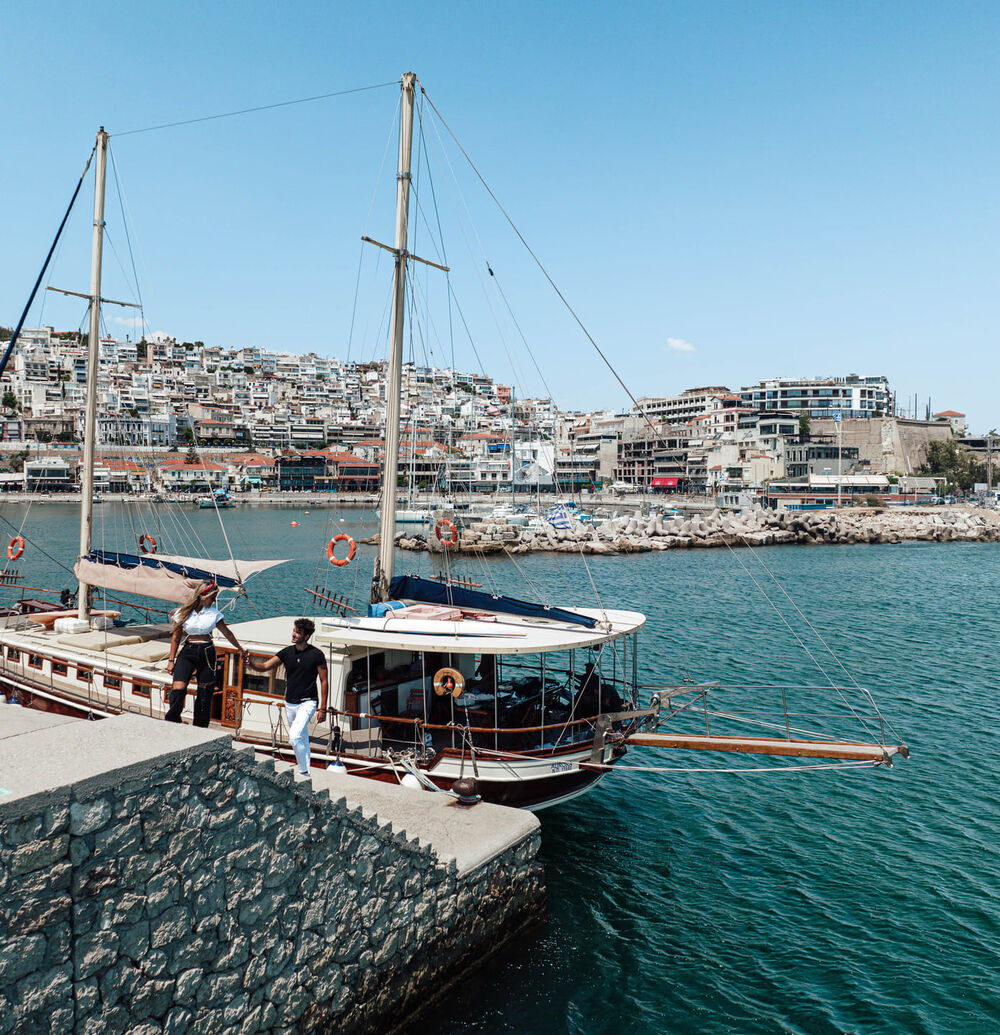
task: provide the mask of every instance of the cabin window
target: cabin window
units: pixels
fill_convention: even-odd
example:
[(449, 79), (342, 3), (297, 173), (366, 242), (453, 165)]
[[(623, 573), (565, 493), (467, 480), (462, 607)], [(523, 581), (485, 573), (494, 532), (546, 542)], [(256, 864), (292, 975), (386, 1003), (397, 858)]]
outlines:
[(120, 690), (122, 685), (122, 680), (118, 677), (106, 675), (103, 680), (105, 689), (113, 690)]
[(7, 656), (9, 660), (16, 662), (20, 660), (20, 652), (17, 648), (9, 647), (7, 650)]
[(68, 673), (68, 666), (65, 662), (53, 661), (52, 666), (52, 671), (54, 675), (66, 676)]
[(84, 682), (89, 683), (93, 683), (93, 673), (92, 669), (79, 666), (77, 668), (77, 679)]
[[(253, 671), (245, 666), (243, 670), (242, 691), (284, 697), (285, 687), (284, 669), (280, 666), (275, 670), (263, 673)], [(272, 655), (266, 654), (251, 654), (251, 660), (258, 665), (263, 664)]]
[(30, 653), (28, 657), (28, 663), (29, 667), (41, 670), (43, 667), (43, 658), (41, 655)]
[(139, 680), (133, 680), (132, 690), (133, 694), (147, 699), (150, 697), (151, 687), (151, 683)]

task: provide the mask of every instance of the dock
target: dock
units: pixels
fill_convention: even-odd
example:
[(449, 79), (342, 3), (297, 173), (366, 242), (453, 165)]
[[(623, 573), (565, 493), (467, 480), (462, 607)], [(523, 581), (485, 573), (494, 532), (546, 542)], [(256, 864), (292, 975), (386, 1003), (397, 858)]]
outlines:
[(539, 823), (531, 813), (492, 805), (459, 806), (453, 797), (315, 769), (310, 778), (296, 778), (287, 765), (259, 759), (224, 733), (126, 715), (90, 722), (0, 703), (0, 1017), (10, 1017), (16, 1030), (125, 1032), (145, 1025), (267, 1031), (394, 1029), (405, 1023), (544, 911), (543, 875), (538, 861)]

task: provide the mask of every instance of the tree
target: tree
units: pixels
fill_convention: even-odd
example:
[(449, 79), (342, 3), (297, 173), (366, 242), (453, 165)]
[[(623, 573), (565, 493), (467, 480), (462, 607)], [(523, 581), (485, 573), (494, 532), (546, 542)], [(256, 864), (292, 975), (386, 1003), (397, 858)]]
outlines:
[(1, 405), (5, 409), (15, 412), (21, 410), (16, 396), (13, 391), (8, 390), (4, 392)]
[(982, 482), (986, 480), (985, 464), (979, 463), (970, 450), (952, 440), (931, 442), (928, 447), (926, 460), (919, 470), (919, 474), (927, 476), (945, 477), (948, 482), (964, 490), (970, 490), (976, 482)]
[(808, 442), (810, 438), (810, 430), (811, 424), (808, 412), (801, 412), (799, 416), (799, 437), (801, 442)]
[(197, 465), (199, 462), (199, 456), (196, 448), (193, 442), (189, 446), (185, 458), (185, 464), (190, 465)]
[(50, 443), (53, 437), (52, 432), (46, 429), (39, 429), (35, 436), (37, 441), (44, 444)]

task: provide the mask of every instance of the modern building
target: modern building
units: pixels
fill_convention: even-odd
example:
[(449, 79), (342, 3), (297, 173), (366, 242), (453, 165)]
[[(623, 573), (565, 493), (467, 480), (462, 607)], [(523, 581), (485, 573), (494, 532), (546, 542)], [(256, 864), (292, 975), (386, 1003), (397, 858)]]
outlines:
[(777, 378), (761, 381), (757, 385), (741, 389), (739, 393), (744, 403), (756, 410), (789, 410), (818, 417), (827, 417), (839, 410), (843, 417), (868, 418), (892, 415), (894, 407), (892, 394), (886, 377), (850, 374), (845, 377), (807, 379)]

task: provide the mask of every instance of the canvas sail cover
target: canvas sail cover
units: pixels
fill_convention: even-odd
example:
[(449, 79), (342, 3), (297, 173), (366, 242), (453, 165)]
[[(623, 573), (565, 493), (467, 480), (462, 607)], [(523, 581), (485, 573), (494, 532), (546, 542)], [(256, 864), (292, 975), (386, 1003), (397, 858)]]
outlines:
[(81, 582), (98, 587), (181, 603), (187, 602), (199, 581), (214, 581), (222, 588), (234, 588), (243, 584), (254, 574), (283, 563), (283, 559), (258, 561), (220, 560), (162, 555), (136, 555), (93, 549), (86, 557), (79, 557), (73, 572)]
[(390, 584), (389, 591), (390, 598), (396, 600), (407, 599), (458, 607), (463, 607), (580, 625), (586, 628), (594, 628), (597, 624), (594, 618), (573, 611), (475, 590), (452, 584), (445, 584), (416, 576), (406, 575), (395, 577)]

